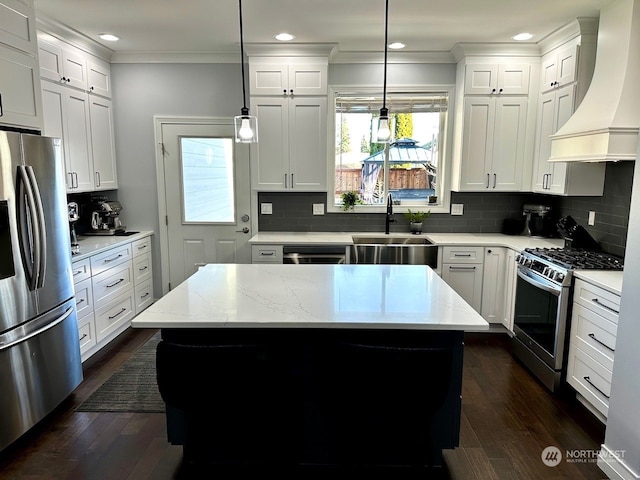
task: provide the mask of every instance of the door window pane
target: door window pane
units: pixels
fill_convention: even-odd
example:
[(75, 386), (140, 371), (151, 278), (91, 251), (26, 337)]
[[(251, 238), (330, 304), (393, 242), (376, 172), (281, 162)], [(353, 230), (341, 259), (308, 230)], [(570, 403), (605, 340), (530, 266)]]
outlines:
[(235, 203), (233, 149), (233, 140), (228, 138), (180, 137), (183, 215), (183, 223), (235, 223)]

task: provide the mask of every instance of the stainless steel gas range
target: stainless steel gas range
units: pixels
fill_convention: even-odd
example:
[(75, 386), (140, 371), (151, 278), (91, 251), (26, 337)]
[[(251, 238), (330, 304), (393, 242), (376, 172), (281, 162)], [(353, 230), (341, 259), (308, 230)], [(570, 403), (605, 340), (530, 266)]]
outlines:
[(527, 249), (516, 257), (518, 271), (514, 317), (514, 336), (512, 340), (512, 352), (550, 391), (556, 391), (561, 383), (566, 369), (565, 352), (569, 327), (573, 272), (578, 269), (623, 270), (623, 262), (620, 258), (598, 251), (576, 248), (544, 248), (542, 249)]

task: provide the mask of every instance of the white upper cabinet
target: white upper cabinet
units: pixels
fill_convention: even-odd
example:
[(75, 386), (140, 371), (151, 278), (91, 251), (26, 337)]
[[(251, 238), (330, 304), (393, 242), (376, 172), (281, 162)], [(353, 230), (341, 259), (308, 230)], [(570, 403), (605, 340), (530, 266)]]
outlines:
[(250, 95), (290, 96), (295, 95), (327, 95), (327, 63), (267, 63), (259, 58), (251, 59), (249, 68), (250, 76)]
[(40, 92), (40, 82), (37, 59), (37, 46), (34, 9), (32, 0), (0, 0), (0, 124), (38, 129), (42, 129), (42, 108)]
[(86, 55), (76, 49), (66, 48), (59, 44), (39, 39), (38, 43), (40, 68), (40, 76), (44, 79), (60, 83), (67, 86), (83, 90), (87, 90), (87, 66)]
[(252, 180), (252, 189), (264, 191), (323, 191), (327, 189), (326, 173), (327, 151), (326, 128), (327, 118), (327, 97), (286, 98), (262, 97), (251, 97), (251, 112), (258, 117), (259, 142), (251, 144)]
[(92, 95), (88, 95), (90, 120), (91, 141), (94, 175), (94, 190), (108, 190), (117, 188), (117, 180), (115, 154), (114, 128), (113, 123), (112, 105), (111, 100)]
[(111, 98), (111, 86), (110, 67), (108, 63), (95, 58), (87, 59), (87, 84), (89, 93), (99, 95), (107, 98)]
[(534, 159), (531, 189), (535, 192), (560, 195), (599, 196), (603, 194), (606, 163), (557, 162), (549, 162), (551, 143), (550, 137), (571, 117), (581, 101), (591, 80), (595, 59), (595, 40), (589, 42), (589, 37), (578, 36), (548, 51), (542, 58), (540, 83), (541, 87), (538, 104)]
[(465, 75), (464, 90), (465, 95), (486, 95), (490, 94), (517, 95), (525, 95), (529, 94), (530, 72), (531, 65), (522, 63), (523, 64), (478, 64), (466, 65)]
[(577, 44), (573, 44), (566, 47), (561, 48), (544, 56), (541, 68), (541, 92), (545, 92), (552, 89), (563, 87), (576, 81), (577, 77), (577, 62), (578, 48)]

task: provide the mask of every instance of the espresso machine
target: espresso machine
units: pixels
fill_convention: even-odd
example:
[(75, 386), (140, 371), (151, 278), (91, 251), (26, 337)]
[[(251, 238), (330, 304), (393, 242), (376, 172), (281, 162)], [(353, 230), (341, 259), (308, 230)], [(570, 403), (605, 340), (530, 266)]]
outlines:
[(119, 216), (123, 206), (117, 201), (111, 201), (101, 200), (92, 205), (89, 229), (84, 233), (87, 235), (115, 235), (125, 231), (125, 227), (121, 223)]
[(523, 215), (525, 218), (525, 224), (521, 234), (522, 236), (545, 237), (550, 237), (554, 235), (555, 231), (555, 223), (551, 214), (551, 207), (544, 205), (525, 204), (523, 207)]

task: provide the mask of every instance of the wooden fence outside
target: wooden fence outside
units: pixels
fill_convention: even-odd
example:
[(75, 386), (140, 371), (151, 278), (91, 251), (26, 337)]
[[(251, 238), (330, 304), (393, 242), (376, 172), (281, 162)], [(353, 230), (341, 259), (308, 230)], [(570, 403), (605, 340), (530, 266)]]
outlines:
[[(430, 189), (427, 172), (424, 168), (413, 168), (411, 169), (390, 169), (389, 187), (391, 190), (402, 189)], [(336, 194), (340, 194), (344, 192), (353, 190), (360, 191), (362, 179), (362, 171), (358, 168), (353, 169), (336, 169), (335, 176)], [(383, 171), (380, 174), (380, 181), (383, 177)]]

